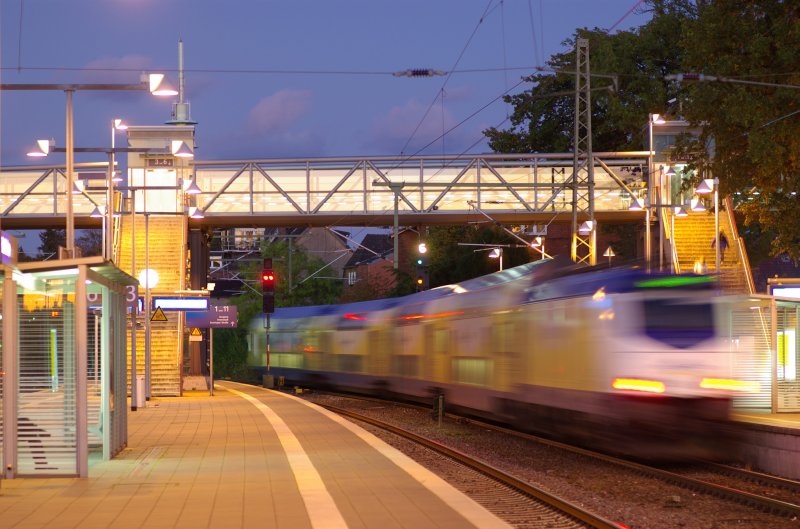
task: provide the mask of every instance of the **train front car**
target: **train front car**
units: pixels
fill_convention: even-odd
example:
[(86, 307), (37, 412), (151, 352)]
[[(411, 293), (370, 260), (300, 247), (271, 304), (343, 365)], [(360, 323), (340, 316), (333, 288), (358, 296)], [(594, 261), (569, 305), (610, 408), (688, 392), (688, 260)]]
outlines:
[[(570, 302), (576, 321), (585, 328), (575, 330), (566, 343), (584, 349), (579, 355), (584, 365), (557, 361), (549, 367), (570, 384), (561, 384), (584, 391), (567, 391), (561, 396), (568, 397), (566, 408), (574, 413), (572, 426), (589, 434), (591, 446), (653, 459), (678, 460), (693, 457), (723, 457), (728, 422), (733, 392), (748, 388), (732, 378), (732, 353), (718, 333), (720, 316), (715, 298), (716, 287), (713, 278), (707, 276), (646, 274), (636, 269), (577, 274), (546, 287), (539, 294), (554, 296), (547, 304), (551, 311)], [(564, 374), (569, 369), (574, 371), (573, 375)]]

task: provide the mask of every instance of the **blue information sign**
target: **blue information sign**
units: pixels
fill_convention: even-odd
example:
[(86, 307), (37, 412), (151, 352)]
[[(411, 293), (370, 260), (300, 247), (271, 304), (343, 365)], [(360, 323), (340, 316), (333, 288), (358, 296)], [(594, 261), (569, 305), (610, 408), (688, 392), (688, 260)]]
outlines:
[(185, 312), (185, 325), (188, 327), (201, 328), (233, 328), (237, 327), (237, 306), (223, 305), (221, 306), (210, 306), (207, 311), (197, 311)]

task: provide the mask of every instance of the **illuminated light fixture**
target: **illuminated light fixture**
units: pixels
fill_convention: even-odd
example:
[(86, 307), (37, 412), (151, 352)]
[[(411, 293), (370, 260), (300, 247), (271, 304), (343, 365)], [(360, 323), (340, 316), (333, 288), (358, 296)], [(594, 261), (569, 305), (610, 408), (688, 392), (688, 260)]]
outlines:
[(199, 208), (194, 206), (190, 206), (188, 209), (188, 214), (190, 218), (195, 219), (203, 219), (204, 215), (203, 211)]
[(113, 174), (112, 178), (112, 182), (117, 183), (119, 183), (123, 181), (122, 175), (120, 171), (114, 171)]
[(687, 217), (688, 213), (684, 206), (676, 206), (674, 209), (674, 215), (677, 217)]
[(577, 232), (581, 235), (588, 235), (592, 233), (594, 226), (594, 221), (584, 221), (580, 226)]
[(152, 269), (146, 269), (141, 271), (138, 277), (139, 285), (145, 288), (152, 288), (156, 287), (159, 281), (159, 275), (156, 270)]
[(126, 130), (128, 129), (128, 125), (124, 123), (122, 119), (117, 118), (113, 120), (113, 125), (116, 130)]
[(98, 206), (96, 206), (93, 210), (90, 215), (90, 217), (95, 218), (101, 218), (105, 215), (101, 212)]
[(348, 313), (343, 315), (344, 318), (350, 320), (363, 321), (367, 319), (363, 316), (359, 314)]
[(708, 194), (713, 192), (715, 188), (715, 183), (714, 179), (703, 179), (697, 187), (696, 186), (695, 192), (698, 194)]
[(489, 254), (490, 259), (491, 258), (499, 258), (502, 254), (502, 249), (498, 248), (494, 248)]
[(198, 194), (202, 193), (202, 191), (197, 184), (195, 179), (193, 177), (190, 182), (189, 186), (186, 187), (185, 192), (185, 193), (190, 194)]
[(54, 145), (54, 140), (37, 140), (33, 147), (28, 150), (27, 156), (32, 157), (45, 157), (49, 155), (50, 150)]
[(615, 378), (612, 384), (612, 388), (619, 390), (627, 390), (654, 393), (665, 393), (665, 385), (663, 382), (652, 380), (628, 378)]
[(651, 115), (652, 119), (653, 124), (662, 124), (666, 123), (666, 122), (660, 114), (653, 114)]
[(750, 392), (758, 392), (760, 388), (760, 384), (757, 382), (742, 381), (729, 379), (703, 378), (700, 383), (700, 387), (704, 389), (712, 389), (729, 391)]
[(531, 247), (536, 248), (538, 248), (542, 246), (543, 241), (541, 236), (536, 236), (534, 240), (531, 244)]
[(676, 176), (676, 172), (672, 166), (667, 166), (665, 173), (665, 176), (672, 177)]
[(173, 140), (171, 143), (171, 151), (174, 156), (179, 157), (186, 158), (190, 158), (194, 157), (194, 153), (192, 148), (184, 141), (180, 140)]
[(628, 209), (631, 211), (641, 211), (645, 209), (645, 204), (643, 200), (637, 199), (633, 199), (633, 200)]
[(420, 244), (419, 242), (418, 249), (419, 253), (424, 254), (428, 251), (426, 250), (428, 250), (425, 242), (421, 242)]
[(699, 212), (706, 211), (706, 207), (701, 199), (693, 199), (691, 203), (691, 210), (697, 212)]
[(158, 96), (175, 96), (179, 94), (178, 90), (169, 82), (164, 74), (157, 73), (153, 74), (149, 74), (147, 80), (149, 83), (149, 89), (152, 94)]
[(80, 194), (84, 192), (85, 188), (85, 182), (82, 180), (76, 180), (73, 185), (72, 194)]

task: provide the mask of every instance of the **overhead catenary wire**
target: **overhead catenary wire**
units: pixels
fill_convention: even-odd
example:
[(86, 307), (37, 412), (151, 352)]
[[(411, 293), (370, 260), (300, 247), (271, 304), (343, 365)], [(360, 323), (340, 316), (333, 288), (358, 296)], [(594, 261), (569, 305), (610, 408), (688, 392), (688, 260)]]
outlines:
[[(444, 89), (451, 78), (453, 70), (455, 70), (460, 62), (481, 24), (484, 22), (485, 18), (490, 11), (491, 6), (494, 0), (489, 0), (489, 1), (484, 11), (475, 27), (467, 40), (453, 66), (443, 82), (440, 89)], [(427, 117), (439, 96), (438, 92), (431, 102), (418, 123), (400, 151), (401, 157), (410, 143)]]

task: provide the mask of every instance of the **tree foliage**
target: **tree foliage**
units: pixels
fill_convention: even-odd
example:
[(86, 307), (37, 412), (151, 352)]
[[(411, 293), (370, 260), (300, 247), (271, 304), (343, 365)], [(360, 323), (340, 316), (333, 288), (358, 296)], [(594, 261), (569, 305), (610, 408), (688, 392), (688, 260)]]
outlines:
[(499, 263), (497, 259), (492, 259), (488, 256), (491, 246), (470, 246), (475, 244), (486, 245), (509, 245), (503, 248), (503, 267), (508, 268), (527, 263), (537, 258), (538, 253), (528, 247), (518, 248), (522, 243), (504, 231), (494, 226), (486, 224), (432, 227), (425, 238), (428, 247), (430, 283), (431, 287), (451, 284), (498, 271)]
[[(719, 178), (722, 196), (730, 194), (737, 198), (750, 232), (769, 236), (771, 255), (788, 254), (800, 260), (800, 206), (797, 195), (800, 185), (800, 61), (796, 50), (800, 49), (800, 3), (775, 0), (753, 1), (698, 1), (697, 16), (686, 19), (682, 46), (685, 51), (683, 69), (726, 78), (734, 82), (710, 82), (682, 83), (685, 117), (703, 126), (700, 145), (713, 145), (713, 151), (694, 149), (694, 164)], [(769, 83), (783, 86), (759, 86), (736, 81)]]
[[(712, 174), (719, 179), (722, 194), (742, 198), (737, 204), (748, 228), (742, 232), (770, 238), (772, 255), (786, 253), (800, 260), (800, 209), (797, 195), (800, 185), (800, 70), (800, 3), (777, 0), (754, 2), (747, 0), (649, 0), (645, 5), (652, 18), (640, 27), (608, 35), (604, 30), (581, 28), (564, 44), (569, 51), (551, 56), (546, 66), (563, 74), (540, 73), (527, 78), (533, 85), (529, 91), (504, 98), (513, 108), (510, 128), (503, 130), (492, 128), (485, 131), (490, 147), (497, 152), (566, 152), (573, 149), (575, 43), (577, 38), (589, 38), (591, 73), (618, 76), (617, 90), (592, 92), (593, 151), (617, 151), (647, 147), (643, 135), (648, 113), (663, 113), (674, 119), (683, 118), (703, 130), (696, 142), (683, 142), (679, 154), (688, 158), (698, 178)], [(729, 82), (673, 83), (664, 76), (682, 72), (697, 72), (730, 79), (789, 85), (793, 87), (759, 86)], [(594, 88), (608, 83), (607, 77), (593, 76), (591, 82)], [(749, 239), (748, 247), (761, 247), (760, 241)]]

